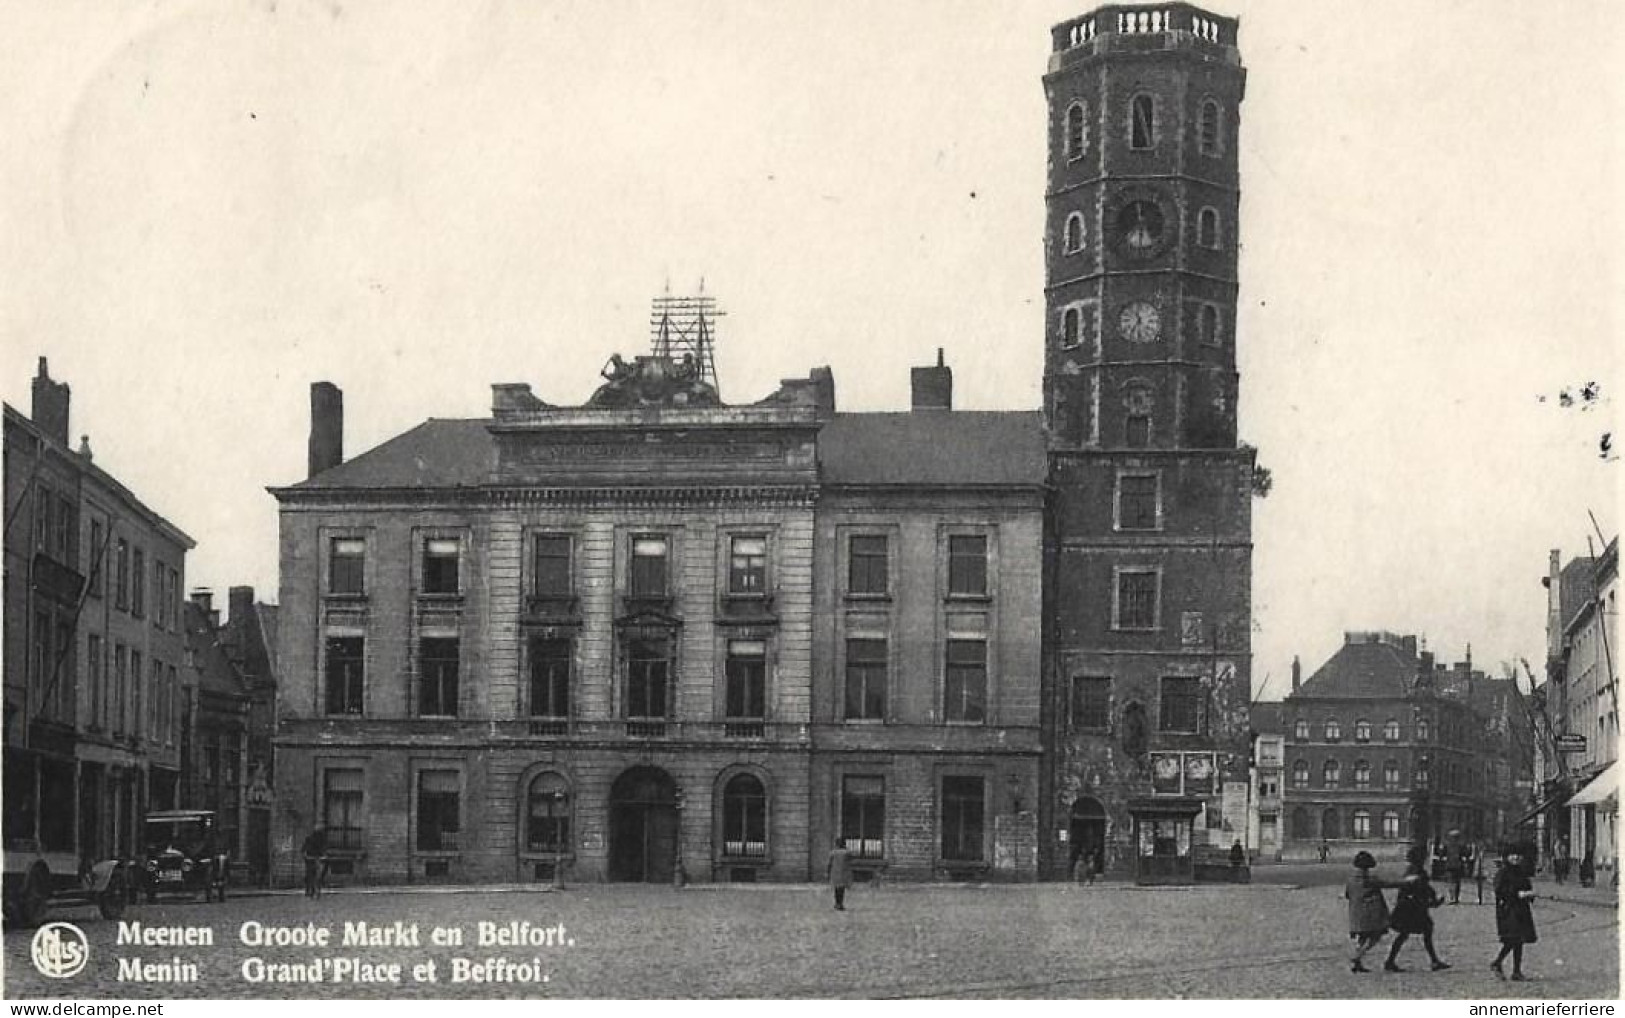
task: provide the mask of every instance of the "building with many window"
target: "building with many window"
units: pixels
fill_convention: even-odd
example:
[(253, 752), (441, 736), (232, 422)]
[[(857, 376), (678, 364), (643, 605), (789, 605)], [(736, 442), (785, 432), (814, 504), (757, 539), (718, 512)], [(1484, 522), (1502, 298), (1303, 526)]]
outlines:
[(1508, 833), (1520, 819), (1514, 804), (1528, 801), (1532, 773), (1528, 724), (1508, 679), (1491, 680), (1464, 661), (1450, 667), (1435, 664), (1432, 653), (1418, 650), (1416, 637), (1380, 632), (1348, 632), (1341, 648), (1306, 681), (1296, 681), (1281, 707), (1285, 738), (1285, 857), (1313, 858), (1323, 842), (1345, 857), (1358, 847), (1398, 859), (1408, 844), (1435, 842), (1455, 829), (1465, 841), (1490, 844)]
[(1251, 501), (1257, 485), (1254, 451), (1237, 441), (1238, 135), (1245, 77), (1237, 46), (1238, 22), (1179, 3), (1142, 7), (1106, 7), (1055, 26), (1044, 88), (1049, 112), (1043, 406), (1051, 465), (1046, 631), (1046, 742), (1052, 762), (1042, 803), (1044, 870), (1059, 875), (1082, 858), (1169, 877), (1186, 876), (1203, 845), (1225, 849), (1246, 834), (1249, 771)]
[(4, 832), (9, 850), (41, 849), (53, 870), (76, 871), (80, 859), (134, 854), (144, 811), (179, 806), (186, 660), (182, 604), (185, 557), (193, 541), (93, 461), (88, 442), (69, 448), (70, 390), (50, 377), (43, 356), (33, 386), (31, 417), (4, 406), (4, 483), (6, 492), (4, 646)]

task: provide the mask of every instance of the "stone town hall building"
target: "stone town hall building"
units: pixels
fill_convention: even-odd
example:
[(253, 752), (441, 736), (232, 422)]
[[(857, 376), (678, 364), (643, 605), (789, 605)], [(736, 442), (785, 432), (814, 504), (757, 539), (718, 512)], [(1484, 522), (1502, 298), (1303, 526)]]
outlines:
[(345, 463), (339, 392), (325, 382), (313, 387), (310, 477), (282, 488), (278, 804), (279, 879), (293, 880), (302, 833), (322, 823), (338, 867), (364, 880), (546, 880), (562, 867), (576, 880), (798, 880), (817, 875), (832, 840), (850, 848), (860, 875), (1024, 879), (1068, 873), (1081, 858), (1147, 875), (1187, 873), (1196, 848), (1243, 836), (1248, 728), (1252, 450), (1236, 444), (1237, 131), (1242, 82), (1233, 21), (1173, 4), (1103, 9), (1057, 27), (1045, 88), (1050, 107), (1044, 404), (1040, 412), (955, 411), (947, 366), (915, 368), (909, 412), (841, 414), (827, 368), (746, 406), (721, 402), (704, 344), (681, 351), (659, 332), (651, 355), (612, 363), (586, 406), (552, 407), (523, 385), (496, 385), (489, 419), (430, 421)]

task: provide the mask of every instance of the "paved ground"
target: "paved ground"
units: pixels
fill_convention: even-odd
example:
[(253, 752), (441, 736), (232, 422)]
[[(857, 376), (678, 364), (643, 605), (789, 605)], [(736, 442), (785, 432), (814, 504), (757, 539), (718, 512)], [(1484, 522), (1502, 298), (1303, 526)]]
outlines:
[[(853, 891), (847, 912), (834, 912), (823, 888), (578, 886), (562, 892), (525, 890), (391, 893), (335, 892), (314, 903), (294, 894), (234, 899), (223, 905), (179, 901), (139, 906), (126, 915), (150, 926), (205, 925), (214, 930), (214, 948), (139, 948), (114, 944), (117, 928), (84, 909), (65, 909), (52, 917), (78, 922), (91, 942), (91, 962), (77, 978), (47, 981), (28, 960), (32, 931), (7, 931), (3, 939), (8, 998), (185, 997), (712, 997), (1455, 998), (1611, 998), (1619, 996), (1617, 911), (1601, 902), (1537, 901), (1541, 941), (1528, 952), (1529, 984), (1498, 983), (1486, 967), (1495, 950), (1492, 906), (1467, 904), (1438, 911), (1440, 951), (1456, 966), (1447, 972), (1351, 975), (1346, 966), (1345, 908), (1335, 867), (1300, 876), (1289, 868), (1268, 867), (1253, 886), (1139, 888), (1122, 884), (973, 887), (898, 885)], [(318, 956), (402, 964), (402, 984), (250, 984), (242, 977), (244, 959), (303, 964)], [(478, 947), (473, 941), (480, 922), (562, 924), (573, 947)], [(237, 939), (246, 921), (291, 927), (312, 923), (333, 929), (335, 947), (245, 948)], [(547, 983), (450, 983), (455, 957), (538, 963)], [(421, 947), (341, 948), (344, 922), (419, 923)], [(144, 984), (117, 981), (119, 958), (167, 961), (176, 956), (199, 964), (198, 983)], [(429, 945), (429, 927), (436, 924), (463, 927), (468, 939), (461, 948)], [(413, 983), (410, 967), (433, 959), (441, 982)], [(1419, 945), (1408, 945), (1402, 963), (1416, 969), (1424, 959)]]

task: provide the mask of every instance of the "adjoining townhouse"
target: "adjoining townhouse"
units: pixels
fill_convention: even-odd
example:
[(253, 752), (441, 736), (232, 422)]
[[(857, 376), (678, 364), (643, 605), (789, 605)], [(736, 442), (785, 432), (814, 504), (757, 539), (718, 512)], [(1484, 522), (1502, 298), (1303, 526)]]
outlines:
[(1040, 625), (1045, 456), (1040, 416), (1035, 413), (953, 411), (952, 374), (939, 353), (937, 366), (915, 368), (909, 413), (838, 413), (818, 434), (821, 481), (815, 541), (813, 747), (810, 826), (815, 857), (838, 837), (850, 850), (860, 879), (880, 870), (907, 877), (1036, 877), (1040, 750)]
[(1510, 831), (1518, 819), (1513, 803), (1528, 800), (1531, 772), (1528, 719), (1514, 703), (1509, 680), (1490, 680), (1466, 661), (1447, 668), (1418, 647), (1416, 638), (1383, 632), (1347, 632), (1343, 646), (1306, 681), (1298, 682), (1280, 706), (1285, 733), (1285, 857), (1313, 858), (1323, 842), (1341, 857), (1361, 847), (1381, 856), (1400, 857), (1408, 844), (1434, 842), (1455, 830), (1466, 841), (1490, 844)]
[(6, 495), (4, 649), (4, 833), (13, 850), (36, 845), (53, 867), (75, 872), (79, 859), (135, 854), (143, 812), (178, 806), (184, 733), (185, 643), (181, 606), (186, 552), (195, 545), (190, 538), (94, 463), (87, 439), (70, 449), (70, 387), (50, 378), (43, 356), (33, 386), (31, 417), (4, 406), (4, 479)]
[(182, 751), (181, 802), (185, 807), (216, 811), (218, 844), (239, 864), (248, 860), (247, 825), (247, 751), (250, 727), (250, 696), (242, 675), (226, 650), (219, 615), (209, 590), (194, 591), (182, 608), (187, 640), (187, 667), (191, 674), (184, 711), (187, 721), (183, 729)]
[[(1253, 773), (1249, 833), (1246, 846), (1254, 858), (1280, 860), (1283, 846), (1282, 800), (1285, 742), (1282, 721), (1282, 705), (1278, 702), (1260, 702), (1251, 707), (1253, 746)], [(1294, 675), (1298, 674), (1299, 664), (1295, 658), (1293, 665)]]

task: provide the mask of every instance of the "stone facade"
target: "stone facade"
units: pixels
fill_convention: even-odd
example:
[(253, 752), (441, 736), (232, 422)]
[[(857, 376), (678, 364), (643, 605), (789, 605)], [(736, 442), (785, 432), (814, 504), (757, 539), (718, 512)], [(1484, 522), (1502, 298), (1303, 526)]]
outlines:
[[(1224, 849), (1246, 836), (1249, 769), (1251, 502), (1255, 488), (1253, 451), (1236, 443), (1238, 127), (1245, 77), (1236, 47), (1236, 22), (1180, 3), (1141, 8), (1105, 8), (1057, 26), (1045, 86), (1049, 112), (1044, 389), (1051, 467), (1046, 596), (1047, 746), (1051, 759), (1041, 813), (1043, 868), (1050, 875), (1076, 871), (1080, 857), (1099, 867), (1143, 869), (1147, 854), (1197, 855), (1204, 844)], [(1159, 799), (1197, 816), (1193, 827), (1155, 842), (1135, 839), (1130, 803)]]

